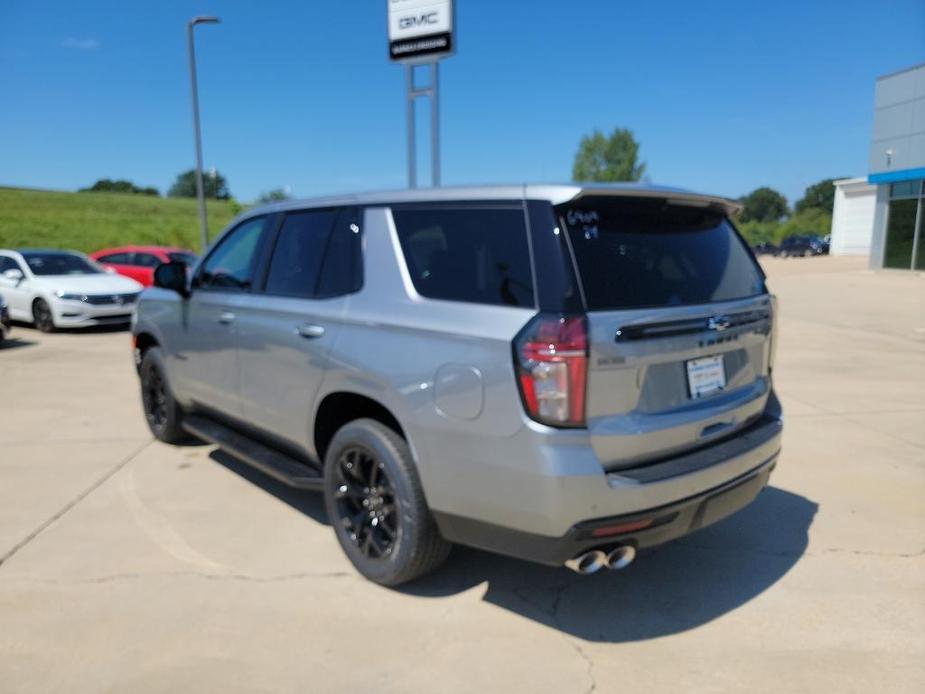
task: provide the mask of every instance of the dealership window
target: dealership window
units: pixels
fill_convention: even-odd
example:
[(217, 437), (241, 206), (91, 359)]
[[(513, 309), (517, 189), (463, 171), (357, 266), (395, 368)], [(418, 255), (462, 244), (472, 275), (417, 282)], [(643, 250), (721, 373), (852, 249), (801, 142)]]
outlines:
[(890, 186), (890, 196), (887, 220), (883, 266), (887, 268), (914, 269), (925, 269), (925, 239), (923, 201), (925, 193), (925, 180), (897, 182)]

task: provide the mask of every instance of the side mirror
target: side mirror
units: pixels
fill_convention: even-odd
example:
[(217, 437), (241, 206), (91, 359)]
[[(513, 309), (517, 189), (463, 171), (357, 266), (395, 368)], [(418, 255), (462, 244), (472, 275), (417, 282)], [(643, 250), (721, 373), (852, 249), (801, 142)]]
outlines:
[(153, 282), (154, 286), (175, 291), (185, 298), (189, 296), (189, 289), (187, 280), (188, 274), (188, 268), (185, 263), (177, 261), (171, 261), (160, 265), (154, 270)]
[(18, 282), (24, 278), (23, 272), (19, 268), (7, 269), (9, 270), (4, 271), (3, 276), (7, 279)]

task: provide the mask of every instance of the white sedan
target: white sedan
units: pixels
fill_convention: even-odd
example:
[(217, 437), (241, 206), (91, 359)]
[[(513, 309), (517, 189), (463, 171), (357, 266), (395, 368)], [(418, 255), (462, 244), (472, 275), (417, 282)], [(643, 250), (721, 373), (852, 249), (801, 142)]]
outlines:
[(82, 254), (73, 251), (23, 249), (15, 250), (0, 250), (0, 291), (6, 299), (11, 319), (33, 323), (42, 332), (50, 332), (57, 328), (129, 323), (142, 287), (138, 282), (123, 276), (108, 272)]

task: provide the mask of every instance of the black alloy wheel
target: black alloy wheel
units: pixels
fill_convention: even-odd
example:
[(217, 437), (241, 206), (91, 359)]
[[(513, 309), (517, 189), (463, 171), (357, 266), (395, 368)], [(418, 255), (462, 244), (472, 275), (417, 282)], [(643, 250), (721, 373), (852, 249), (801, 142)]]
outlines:
[(341, 524), (350, 540), (356, 545), (362, 555), (369, 559), (378, 559), (390, 556), (400, 533), (400, 515), (397, 510), (395, 491), (384, 466), (370, 450), (355, 446), (344, 450), (336, 462), (335, 475), (336, 490), (334, 496), (338, 515), (337, 522)]
[(152, 432), (162, 431), (166, 428), (168, 421), (168, 398), (165, 381), (158, 368), (149, 368), (144, 372), (142, 383), (142, 398), (145, 415)]

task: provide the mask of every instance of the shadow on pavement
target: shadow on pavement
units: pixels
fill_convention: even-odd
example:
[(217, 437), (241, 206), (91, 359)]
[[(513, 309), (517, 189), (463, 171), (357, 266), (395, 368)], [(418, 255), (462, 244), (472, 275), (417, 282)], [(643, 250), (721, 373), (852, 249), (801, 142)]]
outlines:
[[(807, 548), (808, 530), (819, 506), (799, 495), (768, 486), (750, 506), (711, 527), (658, 548), (643, 551), (628, 569), (616, 572), (605, 570), (584, 578), (564, 568), (553, 568), (457, 546), (446, 565), (435, 573), (399, 590), (407, 594), (431, 599), (449, 596), (486, 584), (483, 600), (584, 640), (616, 643), (656, 638), (692, 629), (718, 618), (752, 600), (777, 582), (797, 563)], [(318, 522), (328, 523), (321, 494), (295, 491), (267, 477), (221, 451), (213, 451), (210, 458)]]
[[(83, 327), (69, 328), (59, 328), (54, 331), (53, 335), (76, 335), (99, 334), (122, 332), (128, 332), (130, 328), (130, 322)], [(43, 334), (31, 324), (18, 321), (14, 321), (13, 325), (20, 329), (26, 330), (37, 336)]]
[(11, 337), (13, 338), (8, 338), (0, 342), (0, 351), (17, 349), (20, 348), (33, 346), (37, 344), (35, 341), (21, 339), (17, 337)]

